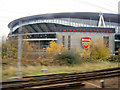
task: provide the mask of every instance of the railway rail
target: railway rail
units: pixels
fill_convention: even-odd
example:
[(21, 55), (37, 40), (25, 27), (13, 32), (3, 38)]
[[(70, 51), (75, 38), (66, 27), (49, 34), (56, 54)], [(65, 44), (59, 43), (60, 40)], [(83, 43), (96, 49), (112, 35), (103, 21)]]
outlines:
[(97, 79), (106, 78), (115, 77), (119, 77), (120, 75), (120, 67), (116, 68), (112, 68), (100, 70), (92, 71), (92, 72), (76, 73), (70, 73), (54, 74), (45, 75), (29, 76), (25, 76), (18, 80), (6, 81), (1, 81), (2, 85), (2, 89), (4, 90), (15, 89), (13, 90), (20, 89), (25, 90), (30, 89), (28, 90), (32, 89), (30, 90), (37, 89), (43, 89), (41, 90), (46, 89), (67, 87), (82, 86), (86, 85), (81, 82), (84, 81)]

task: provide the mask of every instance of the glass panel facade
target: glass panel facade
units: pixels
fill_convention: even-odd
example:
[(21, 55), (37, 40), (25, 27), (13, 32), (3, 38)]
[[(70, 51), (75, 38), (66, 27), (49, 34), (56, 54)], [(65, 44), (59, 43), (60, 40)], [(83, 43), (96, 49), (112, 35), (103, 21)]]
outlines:
[(25, 35), (23, 39), (33, 39), (33, 38), (35, 39), (38, 38), (36, 39), (40, 38), (38, 39), (45, 38), (56, 38), (56, 34), (33, 34), (31, 35)]
[(116, 34), (115, 36), (115, 40), (120, 40), (120, 34)]
[[(116, 34), (115, 37), (115, 52), (116, 50), (117, 52), (120, 47), (120, 34)], [(116, 51), (115, 54), (118, 54)]]

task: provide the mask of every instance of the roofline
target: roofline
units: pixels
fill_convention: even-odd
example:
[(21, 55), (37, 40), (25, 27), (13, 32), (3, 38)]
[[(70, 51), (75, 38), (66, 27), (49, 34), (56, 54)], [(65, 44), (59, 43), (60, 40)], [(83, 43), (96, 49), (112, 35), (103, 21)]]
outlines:
[[(12, 21), (8, 24), (8, 28), (13, 28), (16, 23), (22, 22), (28, 20), (28, 21), (31, 20), (38, 19), (36, 18), (43, 19), (48, 19), (59, 18), (63, 18), (67, 17), (65, 18), (69, 17), (76, 18), (80, 18), (73, 15), (80, 15), (85, 14), (87, 17), (87, 14), (89, 18), (90, 16), (89, 17), (90, 13), (92, 16), (95, 15), (94, 18), (96, 15), (96, 19), (98, 17), (100, 13), (98, 13), (92, 12), (94, 13), (90, 12), (69, 12), (65, 13), (61, 12), (63, 13), (54, 13), (42, 14), (38, 15), (28, 16), (16, 19)], [(119, 14), (120, 16), (120, 14), (104, 13), (102, 14), (105, 16), (110, 16), (108, 15), (115, 17), (116, 15), (116, 18)]]

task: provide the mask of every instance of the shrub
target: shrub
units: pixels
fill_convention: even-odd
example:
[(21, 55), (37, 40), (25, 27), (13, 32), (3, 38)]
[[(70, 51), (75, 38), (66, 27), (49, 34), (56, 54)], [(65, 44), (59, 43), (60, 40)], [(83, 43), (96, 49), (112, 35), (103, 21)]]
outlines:
[(120, 55), (120, 47), (118, 50), (118, 55)]
[(57, 43), (55, 41), (51, 41), (50, 43), (50, 47), (47, 47), (46, 50), (48, 56), (53, 56), (66, 50), (66, 48), (62, 45), (55, 44)]
[(90, 57), (93, 59), (99, 59), (109, 56), (109, 47), (108, 49), (104, 43), (99, 41), (100, 40), (95, 40), (95, 42), (93, 44), (92, 40), (88, 49), (89, 54), (90, 52)]
[(60, 54), (57, 54), (55, 57), (59, 62), (61, 65), (65, 64), (72, 65), (77, 63), (80, 56), (80, 55), (72, 51), (65, 51)]
[(90, 55), (89, 51), (88, 51), (85, 49), (83, 49), (83, 52), (81, 54), (82, 58), (85, 60), (89, 59)]
[(114, 62), (120, 62), (120, 55), (114, 55), (116, 56), (112, 55), (111, 56), (106, 58), (107, 61)]

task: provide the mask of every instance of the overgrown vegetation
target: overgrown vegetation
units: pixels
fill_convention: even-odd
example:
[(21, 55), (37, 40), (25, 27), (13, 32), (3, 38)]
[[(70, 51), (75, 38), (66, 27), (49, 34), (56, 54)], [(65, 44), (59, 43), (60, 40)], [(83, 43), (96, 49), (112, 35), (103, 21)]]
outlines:
[[(92, 62), (84, 63), (83, 63), (79, 65), (75, 65), (71, 66), (65, 65), (60, 66), (58, 65), (49, 66), (45, 66), (37, 64), (35, 66), (31, 65), (23, 66), (22, 64), (21, 68), (22, 74), (23, 76), (32, 75), (37, 75), (46, 74), (61, 73), (68, 73), (79, 72), (83, 72), (97, 70), (103, 69), (116, 67), (118, 66), (117, 63), (112, 62), (108, 62), (104, 61), (105, 62), (90, 63)], [(13, 66), (9, 65), (7, 66), (3, 66), (3, 69), (2, 74), (4, 80), (4, 78), (15, 77), (17, 74), (17, 66)], [(44, 73), (40, 70), (42, 69), (44, 68), (49, 69)]]
[(66, 50), (68, 49), (66, 48), (62, 45), (56, 44), (56, 42), (55, 41), (51, 41), (50, 43), (50, 47), (47, 47), (46, 50), (47, 56), (50, 56), (48, 57), (53, 56), (57, 54), (61, 53)]
[[(18, 49), (17, 47), (18, 47), (18, 42), (17, 42), (17, 39), (15, 39), (13, 38), (13, 39), (7, 39), (2, 42), (2, 59), (7, 59), (8, 58), (8, 59), (17, 59)], [(22, 51), (21, 52), (22, 52), (22, 58), (28, 58), (29, 57), (30, 58), (31, 56), (28, 54), (33, 51), (33, 49), (32, 47), (28, 41), (22, 41)], [(29, 52), (29, 53), (28, 53)]]
[(110, 48), (107, 48), (105, 44), (103, 43), (105, 42), (100, 42), (99, 40), (95, 40), (95, 42), (91, 41), (88, 51), (90, 53), (90, 57), (93, 59), (99, 59), (109, 56), (109, 52), (110, 54), (109, 49)]
[[(106, 47), (104, 43), (97, 40), (93, 43), (92, 40), (90, 44), (89, 42), (89, 46), (88, 50), (84, 49), (83, 48), (83, 52), (79, 52), (81, 51), (77, 49), (75, 50), (69, 51), (61, 45), (56, 44), (54, 41), (51, 41), (50, 43), (50, 47), (47, 47), (47, 55), (48, 53), (51, 57), (55, 57), (55, 59), (57, 59), (59, 64), (61, 65), (64, 64), (62, 65), (66, 64), (70, 65), (75, 64), (79, 62), (80, 63), (86, 61), (96, 60), (99, 59), (107, 57), (110, 55), (109, 52), (109, 48)], [(95, 43), (96, 42), (98, 43)]]
[(13, 41), (7, 40), (5, 42), (5, 39), (2, 43), (2, 56), (3, 60), (5, 58), (11, 58), (16, 59), (17, 57), (17, 44), (16, 40), (11, 40)]
[[(29, 42), (25, 41), (26, 42), (22, 42), (22, 56), (21, 63), (23, 75), (42, 74), (43, 74), (40, 69), (45, 68), (49, 69), (48, 70), (47, 73), (53, 73), (70, 72), (74, 72), (87, 71), (99, 69), (114, 67), (117, 67), (118, 63), (120, 59), (120, 48), (118, 51), (119, 55), (117, 56), (110, 55), (109, 50), (109, 48), (106, 48), (103, 42), (97, 41), (89, 43), (89, 47), (88, 50), (84, 49), (80, 51), (80, 50), (76, 48), (75, 50), (67, 50), (67, 48), (62, 45), (56, 44), (55, 41), (51, 41), (50, 44), (50, 46), (46, 48), (46, 52), (40, 54), (40, 50), (39, 52), (38, 49), (33, 48), (30, 44)], [(17, 71), (17, 42), (13, 40), (14, 41), (9, 41), (9, 44), (8, 41), (2, 43), (2, 55), (3, 61), (2, 59), (3, 71), (3, 76), (6, 77), (15, 76)], [(38, 52), (37, 54), (32, 51), (36, 51), (37, 50)], [(96, 42), (98, 43), (95, 43)]]
[(120, 47), (118, 50), (118, 55), (120, 55)]
[(67, 65), (72, 65), (78, 63), (78, 60), (82, 59), (81, 58), (79, 54), (75, 52), (71, 51), (65, 51), (61, 53), (56, 55), (55, 58), (56, 59), (59, 61), (60, 65), (69, 64)]
[(120, 55), (114, 55), (116, 56), (112, 55), (110, 56), (105, 58), (106, 61), (115, 62), (120, 62)]

